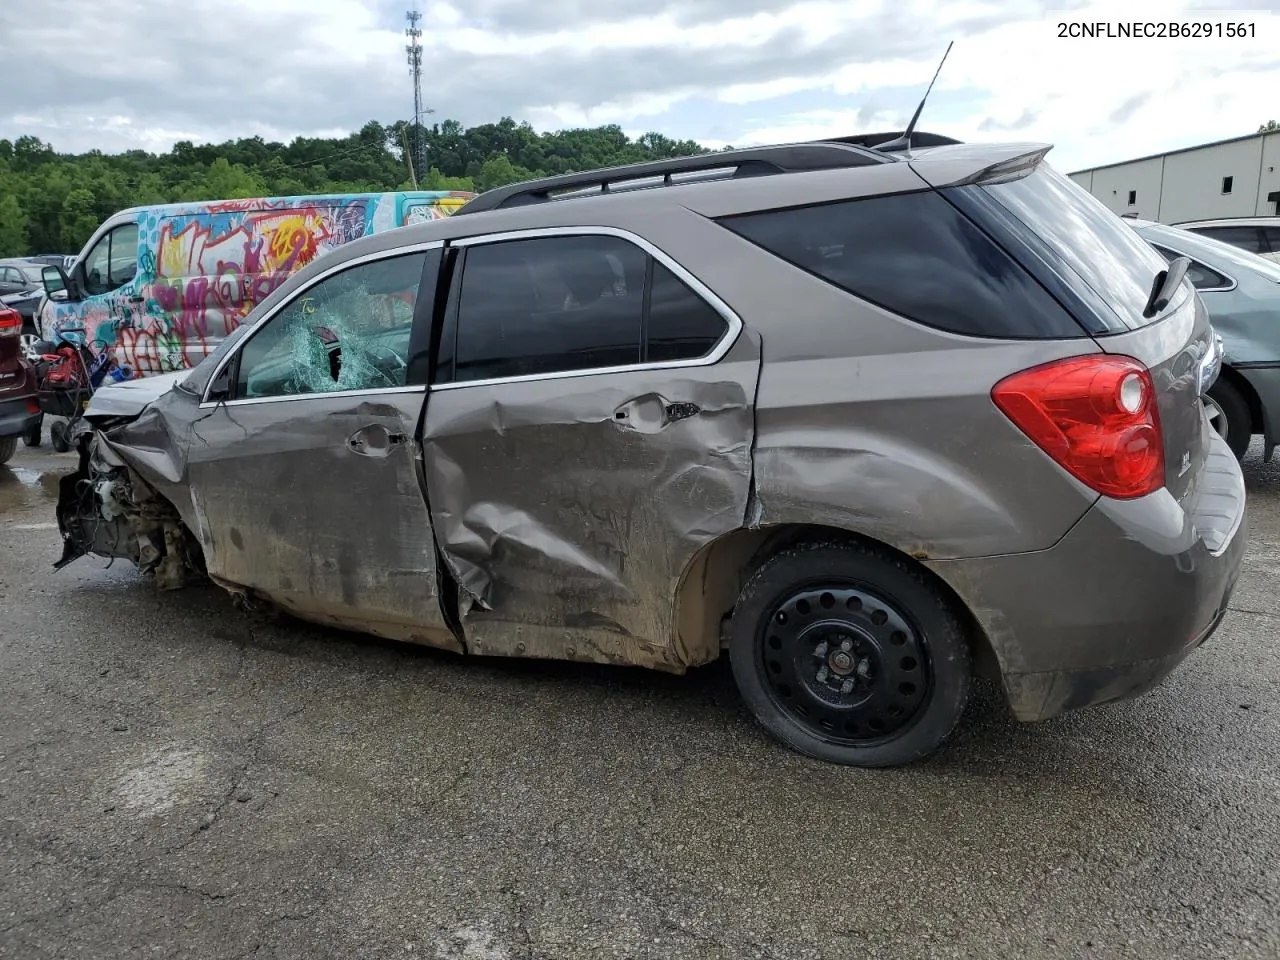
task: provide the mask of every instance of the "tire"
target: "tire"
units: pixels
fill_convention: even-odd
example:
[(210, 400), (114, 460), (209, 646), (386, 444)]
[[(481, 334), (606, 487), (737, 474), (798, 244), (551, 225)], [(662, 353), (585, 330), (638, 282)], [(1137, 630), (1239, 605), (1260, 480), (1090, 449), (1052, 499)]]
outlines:
[(29, 448), (36, 448), (40, 446), (42, 441), (43, 425), (43, 415), (41, 415), (36, 422), (22, 437), (24, 445)]
[(62, 420), (57, 420), (50, 426), (50, 436), (53, 447), (58, 453), (64, 453), (69, 451), (71, 447), (67, 434), (67, 422)]
[(16, 451), (18, 438), (16, 435), (8, 437), (0, 438), (0, 464), (4, 464), (10, 460)]
[(951, 603), (921, 570), (885, 549), (867, 544), (803, 544), (775, 554), (754, 573), (741, 592), (730, 625), (730, 661), (740, 693), (757, 721), (779, 741), (804, 754), (831, 763), (867, 767), (899, 766), (932, 753), (953, 731), (963, 712), (970, 687), (972, 656), (966, 630)]
[(1206, 394), (1211, 403), (1207, 405), (1212, 423), (1237, 458), (1242, 459), (1252, 440), (1252, 418), (1248, 404), (1240, 390), (1220, 376)]

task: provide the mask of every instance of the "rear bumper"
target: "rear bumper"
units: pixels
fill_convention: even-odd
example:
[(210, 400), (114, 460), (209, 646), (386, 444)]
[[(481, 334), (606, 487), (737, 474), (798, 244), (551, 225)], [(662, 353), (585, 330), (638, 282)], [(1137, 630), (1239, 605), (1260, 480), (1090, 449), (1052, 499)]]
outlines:
[(1157, 684), (1218, 628), (1240, 571), (1246, 543), (1246, 497), (1239, 465), (1216, 433), (1210, 440), (1209, 457), (1193, 488), (1180, 504), (1165, 490), (1136, 501), (1099, 500), (1057, 545), (1041, 552), (978, 559), (934, 562), (931, 566), (965, 601), (989, 640), (998, 661), (1011, 708), (1019, 720), (1041, 720), (1072, 709), (1139, 695)]
[(10, 399), (0, 399), (0, 437), (10, 437), (24, 434), (39, 421), (41, 414), (36, 395), (32, 394)]

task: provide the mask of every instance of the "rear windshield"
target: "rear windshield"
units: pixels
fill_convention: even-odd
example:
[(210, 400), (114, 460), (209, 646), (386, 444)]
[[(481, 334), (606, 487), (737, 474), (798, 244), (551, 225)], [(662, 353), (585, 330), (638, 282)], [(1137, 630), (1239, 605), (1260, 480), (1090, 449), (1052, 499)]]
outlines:
[(989, 185), (982, 188), (1040, 238), (1112, 308), (1126, 328), (1138, 328), (1151, 321), (1142, 316), (1156, 275), (1168, 266), (1160, 255), (1122, 220), (1081, 187), (1043, 163), (1031, 174), (1018, 180)]

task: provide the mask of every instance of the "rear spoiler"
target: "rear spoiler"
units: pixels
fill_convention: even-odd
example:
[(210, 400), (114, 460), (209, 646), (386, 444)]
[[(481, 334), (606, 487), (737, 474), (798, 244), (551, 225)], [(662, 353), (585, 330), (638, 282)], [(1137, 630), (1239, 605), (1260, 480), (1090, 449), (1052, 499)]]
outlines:
[(913, 171), (932, 187), (941, 188), (953, 186), (1002, 183), (1023, 178), (1035, 170), (1044, 160), (1053, 145), (1040, 143), (1022, 143), (1003, 145), (973, 145), (972, 150), (965, 147), (944, 148), (935, 153), (916, 157), (909, 162)]

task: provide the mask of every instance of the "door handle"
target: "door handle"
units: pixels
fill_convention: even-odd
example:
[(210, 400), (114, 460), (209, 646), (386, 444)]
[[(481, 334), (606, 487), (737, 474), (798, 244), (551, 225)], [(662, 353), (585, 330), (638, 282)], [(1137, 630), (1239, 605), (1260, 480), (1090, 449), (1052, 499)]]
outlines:
[(361, 428), (347, 438), (346, 445), (350, 452), (360, 455), (378, 458), (386, 457), (397, 447), (406, 443), (408, 438), (405, 433), (388, 429), (384, 424), (373, 424)]
[(616, 427), (647, 433), (662, 429), (673, 423), (695, 416), (702, 412), (698, 404), (690, 402), (670, 402), (655, 393), (629, 400), (615, 409), (613, 417)]

